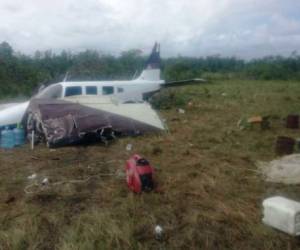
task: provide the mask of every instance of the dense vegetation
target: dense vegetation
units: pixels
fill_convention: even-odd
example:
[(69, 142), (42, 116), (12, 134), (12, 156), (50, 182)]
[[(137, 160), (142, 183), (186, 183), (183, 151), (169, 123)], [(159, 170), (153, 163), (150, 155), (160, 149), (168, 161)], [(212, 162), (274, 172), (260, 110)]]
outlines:
[[(114, 56), (101, 53), (95, 50), (87, 50), (83, 52), (75, 54), (67, 51), (63, 51), (59, 54), (52, 53), (51, 50), (45, 51), (36, 51), (34, 55), (30, 56), (15, 52), (11, 46), (6, 42), (0, 43), (0, 98), (24, 95), (30, 95), (33, 89), (37, 87), (39, 83), (49, 83), (58, 81), (63, 79), (64, 75), (69, 72), (68, 80), (78, 80), (129, 79), (133, 78), (135, 74), (141, 70), (145, 59), (141, 54), (139, 50), (131, 50), (124, 52), (119, 56)], [(294, 51), (289, 57), (273, 56), (247, 61), (236, 58), (224, 58), (219, 56), (199, 57), (201, 58), (189, 57), (180, 57), (164, 59), (162, 62), (164, 79), (175, 80), (198, 77), (226, 79), (237, 78), (241, 79), (278, 80), (296, 80), (300, 79), (300, 56)]]

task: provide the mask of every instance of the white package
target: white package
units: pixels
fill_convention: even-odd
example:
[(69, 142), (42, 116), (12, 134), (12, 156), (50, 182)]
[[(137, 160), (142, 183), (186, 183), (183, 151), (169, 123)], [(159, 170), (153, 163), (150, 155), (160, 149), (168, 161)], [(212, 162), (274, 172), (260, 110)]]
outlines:
[(282, 231), (294, 236), (300, 235), (300, 203), (280, 196), (268, 198), (263, 201), (263, 222), (268, 225)]

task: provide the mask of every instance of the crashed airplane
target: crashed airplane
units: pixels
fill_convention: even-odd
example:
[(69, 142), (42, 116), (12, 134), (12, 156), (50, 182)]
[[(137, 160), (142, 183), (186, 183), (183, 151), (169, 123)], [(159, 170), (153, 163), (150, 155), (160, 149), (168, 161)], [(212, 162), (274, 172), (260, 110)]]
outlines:
[(136, 103), (122, 104), (110, 98), (102, 98), (82, 96), (73, 96), (73, 97), (55, 100), (43, 99), (33, 99), (29, 105), (24, 119), (27, 125), (27, 131), (30, 135), (33, 130), (36, 136), (35, 140), (41, 140), (46, 142), (49, 147), (61, 146), (78, 143), (102, 141), (107, 141), (116, 137), (123, 136), (134, 136), (149, 133), (158, 133), (162, 131), (166, 128), (163, 122), (155, 111), (151, 107), (148, 103)]
[[(176, 86), (194, 82), (204, 82), (204, 79), (191, 79), (179, 81), (166, 82), (160, 78), (160, 46), (156, 43), (142, 73), (136, 79), (129, 81), (83, 81), (77, 82), (65, 81), (53, 84), (40, 90), (38, 94), (26, 102), (17, 104), (8, 104), (3, 108), (0, 107), (0, 128), (6, 126), (14, 126), (22, 122), (28, 132), (35, 131), (37, 134), (45, 139), (49, 146), (65, 145), (79, 142), (91, 137), (99, 139), (106, 137), (112, 137), (116, 135), (131, 135), (164, 130), (165, 126), (157, 114), (145, 100), (164, 87)], [(87, 136), (92, 134), (97, 136)]]

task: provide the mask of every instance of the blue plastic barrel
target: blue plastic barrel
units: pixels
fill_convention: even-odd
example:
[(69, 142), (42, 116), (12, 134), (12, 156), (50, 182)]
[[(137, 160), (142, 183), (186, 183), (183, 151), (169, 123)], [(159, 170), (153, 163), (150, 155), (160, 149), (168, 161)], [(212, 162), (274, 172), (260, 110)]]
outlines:
[(18, 125), (13, 131), (15, 139), (15, 146), (19, 146), (25, 144), (25, 131), (22, 127), (21, 125)]
[(0, 143), (0, 147), (2, 148), (9, 149), (13, 148), (15, 145), (15, 138), (13, 130), (10, 130), (7, 126), (5, 129), (1, 131)]

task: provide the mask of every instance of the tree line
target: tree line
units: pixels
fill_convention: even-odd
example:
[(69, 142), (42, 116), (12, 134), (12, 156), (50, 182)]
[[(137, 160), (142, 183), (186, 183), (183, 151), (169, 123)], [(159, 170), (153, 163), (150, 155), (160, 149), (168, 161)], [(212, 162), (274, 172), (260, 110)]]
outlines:
[[(14, 51), (12, 47), (5, 41), (0, 44), (0, 98), (19, 96), (29, 96), (36, 87), (41, 83), (46, 84), (57, 82), (62, 80), (68, 71), (68, 80), (104, 80), (131, 79), (139, 73), (140, 73), (145, 63), (146, 57), (142, 56), (140, 50), (132, 50), (126, 51), (117, 56), (107, 54), (94, 50), (88, 50), (78, 53), (72, 53), (69, 51), (63, 51), (60, 53), (54, 53), (50, 50), (44, 51), (37, 51), (32, 55), (27, 55)], [(247, 61), (233, 57), (210, 56), (206, 57), (184, 57), (180, 56), (162, 60), (162, 73), (165, 80), (178, 80), (199, 77), (211, 79), (235, 79), (274, 80), (300, 80), (300, 56), (294, 51), (289, 57), (275, 56), (271, 56)]]

